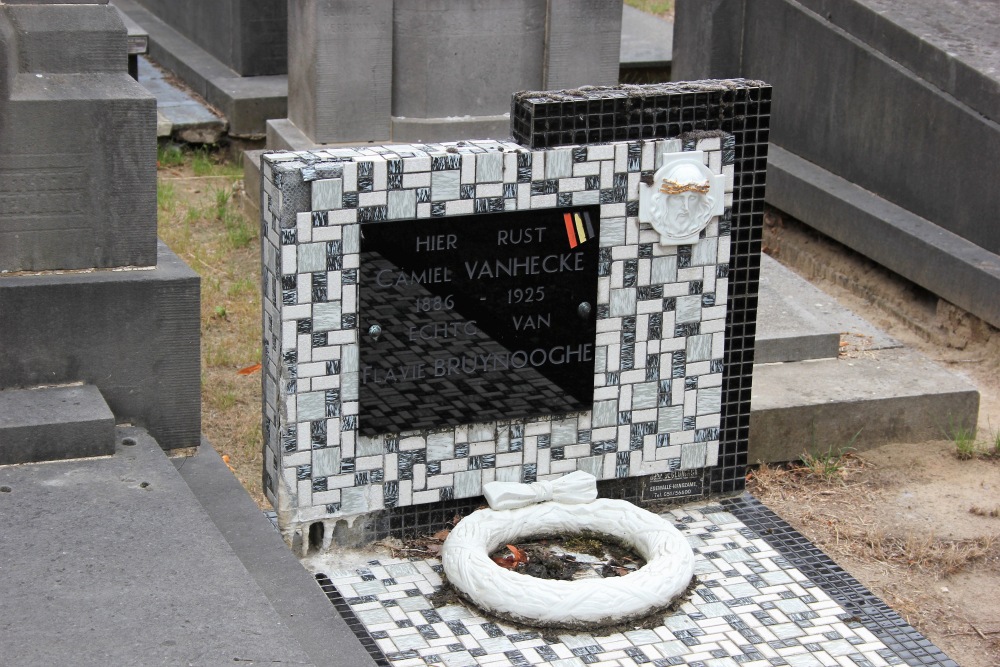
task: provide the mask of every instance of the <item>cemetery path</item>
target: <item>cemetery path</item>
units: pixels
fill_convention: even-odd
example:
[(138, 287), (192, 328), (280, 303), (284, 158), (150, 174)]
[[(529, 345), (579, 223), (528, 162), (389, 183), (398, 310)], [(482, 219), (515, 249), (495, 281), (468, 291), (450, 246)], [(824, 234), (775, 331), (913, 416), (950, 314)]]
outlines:
[[(1000, 332), (894, 276), (836, 244), (809, 233), (796, 222), (770, 215), (764, 240), (770, 252), (843, 304), (905, 344), (972, 382), (981, 394), (978, 435), (966, 445), (951, 426), (943, 425), (943, 439), (935, 442), (896, 443), (830, 462), (827, 477), (806, 471), (769, 470), (755, 472), (750, 481), (751, 491), (964, 667), (991, 667), (1000, 664), (1000, 480)], [(966, 458), (958, 456), (961, 445), (974, 446), (977, 452)]]

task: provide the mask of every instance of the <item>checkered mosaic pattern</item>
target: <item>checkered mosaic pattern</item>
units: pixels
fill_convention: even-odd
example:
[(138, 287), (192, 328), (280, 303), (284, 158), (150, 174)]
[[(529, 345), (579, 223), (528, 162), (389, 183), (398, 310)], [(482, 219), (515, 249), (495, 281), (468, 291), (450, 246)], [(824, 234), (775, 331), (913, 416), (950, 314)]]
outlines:
[[(638, 184), (658, 167), (664, 153), (699, 150), (709, 168), (728, 177), (727, 207), (732, 205), (734, 139), (720, 132), (697, 137), (532, 151), (513, 143), (492, 141), (323, 150), (265, 155), (263, 165), (265, 340), (265, 488), (274, 505), (295, 508), (297, 523), (371, 513), (379, 510), (481, 496), (483, 484), (496, 480), (529, 482), (580, 469), (606, 480), (680, 470), (702, 470), (714, 465), (718, 456), (730, 244), (728, 215), (713, 220), (695, 245), (662, 247), (656, 232), (637, 223)], [(363, 223), (590, 204), (601, 205), (594, 409), (573, 415), (473, 424), (433, 433), (407, 432), (364, 438), (358, 430), (358, 305), (359, 237)]]
[(759, 535), (721, 506), (679, 508), (664, 514), (688, 539), (696, 555), (696, 588), (677, 611), (665, 614), (657, 627), (603, 635), (519, 627), (485, 616), (473, 606), (457, 602), (435, 607), (431, 597), (441, 586), (441, 566), (437, 560), (387, 558), (369, 561), (360, 567), (339, 570), (331, 557), (315, 556), (306, 565), (329, 579), (339, 596), (339, 606), (360, 624), (374, 642), (373, 653), (398, 667), (444, 665), (448, 667), (530, 665), (561, 667), (654, 665), (689, 665), (703, 667), (768, 667), (778, 665), (801, 667), (872, 667), (907, 664), (900, 654), (871, 632), (854, 610), (846, 609)]
[(731, 493), (743, 490), (747, 459), (756, 318), (770, 116), (771, 87), (756, 80), (732, 79), (667, 83), (641, 86), (585, 87), (569, 91), (525, 91), (512, 96), (511, 130), (516, 142), (535, 149), (559, 147), (583, 142), (648, 140), (722, 130), (734, 137), (733, 156), (735, 171), (732, 212), (730, 217), (731, 247), (725, 357), (722, 390), (724, 395), (718, 464), (706, 472), (710, 493)]

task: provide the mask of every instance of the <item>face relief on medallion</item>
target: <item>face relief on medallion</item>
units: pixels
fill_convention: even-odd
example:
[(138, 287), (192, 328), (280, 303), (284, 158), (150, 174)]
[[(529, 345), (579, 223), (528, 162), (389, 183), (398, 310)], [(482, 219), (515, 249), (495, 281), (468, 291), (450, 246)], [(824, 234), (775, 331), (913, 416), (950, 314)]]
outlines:
[(661, 167), (653, 174), (653, 185), (639, 183), (639, 221), (650, 225), (660, 234), (660, 245), (682, 245), (695, 243), (700, 233), (709, 223), (713, 217), (724, 212), (724, 196), (725, 176), (713, 173), (704, 163), (704, 153), (699, 150), (662, 155)]

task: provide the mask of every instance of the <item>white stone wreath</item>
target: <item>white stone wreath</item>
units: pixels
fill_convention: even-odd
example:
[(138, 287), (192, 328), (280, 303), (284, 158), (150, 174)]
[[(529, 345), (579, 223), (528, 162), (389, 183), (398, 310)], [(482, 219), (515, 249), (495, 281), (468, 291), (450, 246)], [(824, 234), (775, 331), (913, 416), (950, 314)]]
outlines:
[[(451, 531), (440, 553), (448, 581), (472, 602), (499, 616), (534, 625), (573, 628), (629, 621), (666, 607), (687, 588), (693, 576), (694, 555), (685, 538), (671, 523), (652, 513), (622, 500), (600, 499), (589, 501), (577, 499), (567, 502), (556, 500), (505, 510), (486, 509), (477, 511), (465, 518)], [(633, 547), (647, 562), (645, 566), (622, 577), (568, 581), (540, 579), (502, 568), (492, 561), (489, 554), (499, 547), (525, 538), (577, 533), (591, 531), (615, 538)], [(534, 485), (515, 485), (528, 488), (522, 495), (559, 497), (558, 491), (540, 489), (541, 482)], [(581, 471), (559, 479), (579, 485)], [(514, 485), (506, 484), (502, 495), (510, 496)], [(487, 484), (487, 499), (492, 495)]]

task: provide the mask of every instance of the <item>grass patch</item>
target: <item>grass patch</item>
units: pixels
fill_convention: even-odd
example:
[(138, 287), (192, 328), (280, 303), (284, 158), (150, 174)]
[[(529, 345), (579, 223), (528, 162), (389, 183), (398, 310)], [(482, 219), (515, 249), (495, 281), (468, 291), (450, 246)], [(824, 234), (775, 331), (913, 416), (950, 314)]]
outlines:
[(172, 213), (176, 205), (176, 190), (173, 184), (166, 182), (159, 182), (157, 188), (157, 206), (158, 210), (168, 213)]
[(201, 177), (213, 175), (213, 171), (214, 165), (208, 154), (207, 149), (200, 148), (193, 151), (192, 156), (191, 165), (194, 176)]
[(238, 250), (248, 247), (257, 237), (258, 226), (250, 221), (233, 201), (233, 189), (220, 188), (215, 191), (215, 218), (223, 224), (226, 232), (226, 238), (232, 249)]
[(770, 465), (761, 463), (747, 474), (747, 479), (751, 486), (758, 487), (763, 494), (779, 493), (783, 490), (798, 490), (817, 481), (824, 484), (846, 484), (850, 477), (864, 467), (864, 462), (855, 455), (855, 450), (853, 446), (863, 429), (860, 429), (843, 447), (835, 448), (831, 446), (824, 451), (813, 447), (815, 453), (806, 450), (800, 456), (800, 460), (782, 465)]
[(829, 480), (842, 475), (846, 464), (846, 458), (851, 455), (852, 448), (835, 450), (831, 447), (824, 452), (813, 454), (806, 452), (801, 455), (802, 467), (811, 475)]
[(815, 432), (813, 436), (814, 444), (810, 451), (806, 451), (801, 454), (801, 463), (797, 465), (799, 472), (807, 475), (829, 481), (843, 477), (846, 473), (850, 459), (852, 459), (855, 450), (854, 445), (864, 428), (857, 431), (844, 446), (835, 449), (832, 445), (824, 451), (817, 449), (815, 445)]
[(1000, 459), (1000, 432), (994, 431), (990, 425), (988, 437), (981, 441), (977, 439), (975, 430), (962, 425), (954, 426), (949, 427), (947, 434), (948, 438), (954, 442), (956, 457), (960, 460), (985, 459)]
[(158, 167), (162, 168), (167, 167), (175, 167), (183, 165), (185, 160), (185, 155), (183, 150), (180, 146), (170, 143), (160, 143), (157, 148), (157, 159)]
[(625, 0), (625, 4), (647, 13), (654, 14), (663, 18), (673, 19), (674, 13), (674, 0)]
[(989, 536), (965, 539), (943, 539), (927, 535), (921, 536), (914, 535), (900, 536), (891, 535), (877, 528), (869, 527), (853, 531), (846, 530), (842, 536), (856, 541), (870, 559), (881, 562), (893, 563), (947, 577), (969, 569), (979, 563), (994, 560), (999, 556), (997, 536)]
[(955, 444), (956, 452), (957, 457), (962, 460), (968, 460), (976, 457), (978, 448), (975, 439), (974, 431), (963, 426), (955, 428), (952, 432), (951, 437)]
[(238, 371), (261, 360), (258, 224), (245, 216), (239, 204), (242, 170), (239, 165), (229, 163), (221, 153), (210, 150), (194, 151), (184, 148), (160, 145), (158, 183), (159, 235), (201, 278), (202, 430), (221, 455), (226, 455), (239, 480), (261, 506), (266, 506), (260, 483), (262, 465), (261, 450), (260, 374), (239, 375)]

